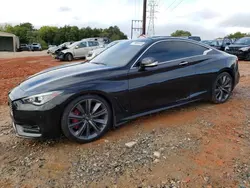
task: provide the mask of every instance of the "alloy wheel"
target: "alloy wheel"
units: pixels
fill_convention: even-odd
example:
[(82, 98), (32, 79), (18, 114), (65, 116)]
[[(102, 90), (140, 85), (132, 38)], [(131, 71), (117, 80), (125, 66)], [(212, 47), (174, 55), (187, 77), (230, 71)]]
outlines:
[(86, 99), (77, 103), (71, 110), (68, 116), (68, 128), (72, 135), (78, 139), (89, 140), (99, 136), (103, 131), (106, 127), (108, 122), (108, 111), (106, 106), (100, 101), (96, 99)]
[(216, 86), (215, 89), (215, 97), (217, 101), (221, 103), (222, 102), (226, 101), (229, 97), (231, 93), (232, 89), (232, 77), (231, 79), (230, 75), (226, 74), (222, 74), (217, 80)]

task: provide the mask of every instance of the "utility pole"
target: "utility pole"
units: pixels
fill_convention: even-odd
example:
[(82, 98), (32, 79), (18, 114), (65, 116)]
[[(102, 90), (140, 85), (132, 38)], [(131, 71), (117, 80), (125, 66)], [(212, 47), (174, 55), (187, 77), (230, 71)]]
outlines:
[(155, 24), (154, 22), (156, 17), (155, 16), (156, 11), (157, 13), (156, 8), (158, 6), (156, 2), (156, 0), (149, 0), (149, 4), (148, 5), (150, 9), (149, 12), (149, 21), (147, 33), (148, 36), (154, 36), (155, 34)]
[(146, 33), (146, 19), (147, 5), (147, 0), (143, 0), (143, 18), (142, 31), (142, 35), (145, 35)]

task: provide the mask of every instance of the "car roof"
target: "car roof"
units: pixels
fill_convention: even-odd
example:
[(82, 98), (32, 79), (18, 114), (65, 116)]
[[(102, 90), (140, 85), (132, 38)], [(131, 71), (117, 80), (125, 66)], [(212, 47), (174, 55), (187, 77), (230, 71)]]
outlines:
[(196, 41), (183, 37), (179, 37), (163, 36), (154, 36), (152, 37), (142, 38), (130, 40), (133, 41), (143, 41), (148, 42), (152, 41), (153, 43), (153, 41), (168, 40), (172, 40), (181, 41), (179, 40), (184, 41), (186, 41), (198, 43), (198, 41)]

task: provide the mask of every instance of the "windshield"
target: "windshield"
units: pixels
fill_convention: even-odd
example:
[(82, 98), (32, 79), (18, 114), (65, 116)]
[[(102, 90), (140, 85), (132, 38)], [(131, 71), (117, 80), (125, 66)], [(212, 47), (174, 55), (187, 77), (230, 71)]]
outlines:
[(120, 42), (116, 45), (111, 48), (109, 48), (100, 54), (90, 61), (90, 63), (97, 63), (104, 64), (108, 66), (113, 66), (117, 67), (126, 65), (147, 43), (147, 41), (145, 40), (138, 40), (134, 41), (124, 41)]
[(245, 38), (241, 38), (234, 42), (234, 44), (239, 44), (250, 45), (250, 36), (249, 38), (247, 37), (243, 37)]
[(110, 43), (105, 47), (108, 48), (109, 48), (120, 42), (121, 41), (114, 41)]
[(79, 42), (75, 42), (70, 45), (66, 46), (67, 48), (71, 48), (77, 45)]

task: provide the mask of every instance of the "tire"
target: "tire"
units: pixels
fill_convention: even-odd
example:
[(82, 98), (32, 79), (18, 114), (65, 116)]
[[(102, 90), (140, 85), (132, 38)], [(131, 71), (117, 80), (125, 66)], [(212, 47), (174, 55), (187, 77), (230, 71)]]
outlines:
[(230, 97), (232, 92), (233, 86), (233, 81), (232, 77), (229, 73), (225, 72), (223, 72), (218, 75), (214, 83), (213, 82), (212, 91), (212, 97), (211, 101), (216, 104), (218, 104), (226, 102)]
[(70, 103), (68, 105), (65, 109), (61, 121), (61, 125), (62, 131), (67, 138), (73, 141), (80, 143), (88, 143), (96, 140), (101, 137), (110, 129), (112, 122), (112, 112), (111, 108), (107, 102), (102, 98), (98, 96), (94, 95), (88, 95), (82, 96), (77, 98)]
[(65, 56), (65, 59), (68, 61), (72, 61), (73, 59), (73, 55), (71, 53), (67, 53)]

